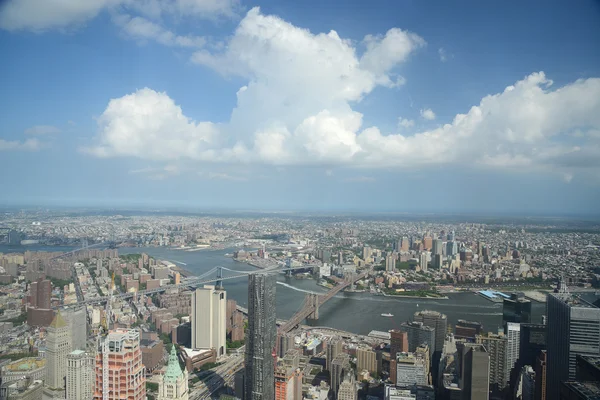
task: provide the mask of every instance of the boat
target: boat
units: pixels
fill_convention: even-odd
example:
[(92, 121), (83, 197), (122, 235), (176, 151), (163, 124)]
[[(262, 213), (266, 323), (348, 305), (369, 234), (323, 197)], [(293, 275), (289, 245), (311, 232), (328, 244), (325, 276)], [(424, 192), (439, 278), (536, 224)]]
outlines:
[(384, 317), (393, 317), (393, 314), (389, 313), (382, 313), (381, 316)]
[(419, 304), (417, 302), (416, 306), (419, 307)]

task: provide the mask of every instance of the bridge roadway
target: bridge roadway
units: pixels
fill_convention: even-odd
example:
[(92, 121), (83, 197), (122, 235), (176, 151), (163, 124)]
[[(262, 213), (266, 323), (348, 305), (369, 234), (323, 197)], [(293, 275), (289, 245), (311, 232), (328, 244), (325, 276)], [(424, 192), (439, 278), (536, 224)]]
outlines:
[[(157, 288), (142, 290), (134, 292), (121, 293), (113, 295), (112, 299), (125, 299), (132, 298), (139, 295), (149, 295), (166, 291), (167, 290), (175, 288), (197, 287), (204, 284), (227, 280), (236, 279), (259, 273), (272, 273), (290, 271), (302, 269), (307, 269), (306, 265), (301, 267), (296, 267), (280, 269), (276, 267), (247, 272), (233, 270), (223, 267), (216, 267), (201, 276), (185, 279), (179, 284), (172, 284), (161, 286)], [(106, 303), (112, 296), (103, 296), (80, 301), (75, 304), (71, 304), (70, 306), (80, 306)], [(229, 276), (213, 277), (207, 278), (207, 276), (214, 274), (219, 268), (233, 272), (237, 272), (238, 274)]]
[(316, 314), (318, 319), (318, 308), (337, 294), (355, 282), (364, 278), (368, 275), (369, 271), (366, 271), (350, 280), (343, 280), (325, 294), (321, 295), (312, 295), (310, 294), (306, 296), (303, 306), (297, 313), (284, 324), (280, 326), (278, 334), (287, 333), (294, 329), (304, 320), (312, 314)]

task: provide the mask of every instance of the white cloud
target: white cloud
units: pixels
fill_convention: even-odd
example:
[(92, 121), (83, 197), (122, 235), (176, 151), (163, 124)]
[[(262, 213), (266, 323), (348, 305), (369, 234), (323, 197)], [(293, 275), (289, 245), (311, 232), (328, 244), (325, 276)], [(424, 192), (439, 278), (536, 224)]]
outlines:
[(137, 40), (153, 40), (165, 46), (171, 46), (197, 48), (204, 46), (206, 41), (203, 37), (195, 36), (180, 36), (145, 18), (138, 16), (132, 17), (126, 14), (115, 15), (113, 21), (120, 26), (125, 34)]
[(444, 62), (447, 61), (447, 57), (446, 52), (444, 48), (440, 48), (438, 49), (438, 53), (440, 60), (440, 61)]
[(204, 154), (213, 145), (217, 135), (217, 129), (215, 124), (208, 122), (201, 122), (197, 123), (183, 115), (182, 111), (166, 93), (161, 93), (145, 88), (132, 94), (110, 101), (106, 109), (98, 119), (99, 131), (98, 143), (94, 146), (84, 150), (99, 157), (122, 156), (133, 156), (141, 158), (160, 160), (178, 159), (182, 157), (194, 159), (210, 158), (210, 154)]
[(398, 120), (398, 126), (405, 128), (410, 128), (414, 126), (415, 124), (414, 120), (410, 120), (405, 118), (401, 118), (401, 116)]
[(203, 178), (206, 178), (212, 180), (236, 181), (239, 182), (246, 181), (249, 179), (245, 177), (238, 175), (233, 175), (228, 173), (222, 172), (199, 172), (198, 175)]
[(62, 131), (58, 128), (53, 126), (45, 125), (37, 125), (39, 126), (34, 126), (25, 130), (25, 134), (30, 135), (43, 135), (60, 133)]
[[(581, 168), (600, 168), (600, 146), (589, 146), (594, 134), (576, 138), (568, 135), (578, 129), (591, 133), (600, 129), (600, 78), (580, 80), (555, 89), (543, 72), (534, 73), (506, 88), (503, 92), (486, 96), (476, 105), (436, 128), (407, 135), (382, 133), (377, 126), (363, 126), (363, 116), (351, 107), (378, 86), (390, 86), (396, 65), (424, 43), (413, 35), (399, 30), (391, 30), (384, 36), (368, 36), (363, 54), (348, 40), (339, 37), (336, 32), (314, 34), (273, 16), (267, 16), (254, 9), (247, 14), (221, 52), (213, 53), (203, 50), (196, 52), (192, 60), (226, 74), (240, 75), (246, 83), (237, 93), (237, 104), (228, 123), (219, 125), (209, 122), (197, 123), (185, 116), (181, 108), (165, 94), (146, 89), (111, 101), (100, 119), (98, 142), (90, 151), (98, 156), (133, 156), (142, 158), (170, 160), (185, 159), (234, 163), (261, 163), (273, 165), (319, 165), (328, 168), (339, 165), (357, 168), (398, 167), (408, 168), (426, 165), (461, 164), (486, 168), (515, 168), (542, 169), (571, 174)], [(421, 110), (423, 118), (432, 120), (436, 116), (431, 109)], [(413, 123), (400, 119), (399, 124), (404, 127)], [(579, 142), (567, 144), (565, 137)], [(394, 38), (398, 43), (391, 45), (389, 39)], [(378, 49), (390, 49), (391, 55)]]
[(11, 31), (26, 30), (37, 32), (56, 29), (66, 29), (79, 26), (96, 17), (104, 10), (126, 9), (138, 12), (150, 17), (158, 18), (163, 14), (168, 14), (180, 17), (203, 17), (212, 18), (216, 16), (234, 16), (239, 6), (239, 0), (5, 0), (0, 7), (0, 28)]
[(435, 113), (429, 108), (427, 109), (422, 109), (421, 108), (420, 113), (422, 117), (423, 118), (427, 120), (434, 120), (436, 117)]
[(42, 143), (36, 139), (28, 139), (23, 142), (17, 141), (8, 141), (0, 138), (0, 151), (34, 151), (38, 150), (42, 147)]

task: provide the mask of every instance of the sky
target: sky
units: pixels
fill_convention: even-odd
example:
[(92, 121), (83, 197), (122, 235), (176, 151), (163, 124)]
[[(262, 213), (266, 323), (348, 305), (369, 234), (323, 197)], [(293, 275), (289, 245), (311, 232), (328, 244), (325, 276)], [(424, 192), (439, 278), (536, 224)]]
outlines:
[(0, 136), (0, 204), (16, 206), (170, 207), (231, 209), (564, 214), (599, 214), (600, 188), (600, 1), (488, 1), (350, 0), (259, 0), (6, 0), (0, 3)]

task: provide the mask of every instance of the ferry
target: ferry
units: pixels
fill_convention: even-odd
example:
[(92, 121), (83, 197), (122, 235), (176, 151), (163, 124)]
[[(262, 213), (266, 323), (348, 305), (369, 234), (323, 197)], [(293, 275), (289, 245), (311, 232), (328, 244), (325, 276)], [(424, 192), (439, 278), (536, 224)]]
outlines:
[(394, 315), (390, 313), (382, 313), (381, 316), (384, 317), (393, 317)]

